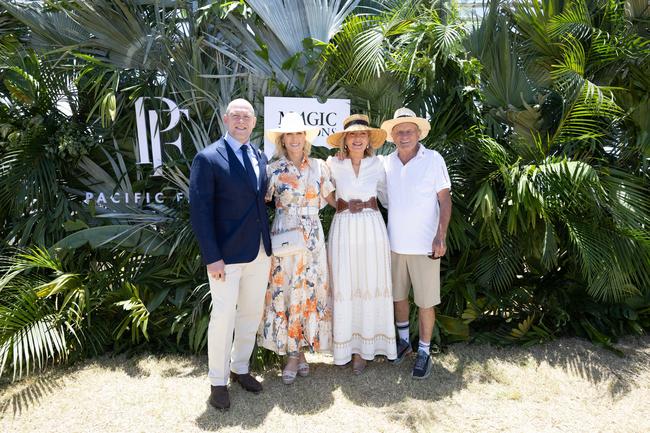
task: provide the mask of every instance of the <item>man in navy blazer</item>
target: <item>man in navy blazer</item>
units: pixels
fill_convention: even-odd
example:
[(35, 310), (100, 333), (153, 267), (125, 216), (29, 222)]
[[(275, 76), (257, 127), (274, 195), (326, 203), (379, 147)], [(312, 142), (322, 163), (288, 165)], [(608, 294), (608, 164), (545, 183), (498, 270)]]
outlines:
[(208, 331), (208, 343), (209, 377), (211, 384), (210, 404), (215, 408), (226, 409), (231, 405), (227, 387), (228, 377), (248, 391), (258, 394), (263, 387), (249, 372), (249, 363), (263, 309), (265, 292), (269, 278), (271, 246), (268, 219), (264, 200), (267, 184), (265, 154), (250, 144), (250, 137), (257, 120), (252, 105), (244, 99), (236, 99), (229, 104), (223, 119), (227, 132), (224, 137), (199, 152), (193, 160), (190, 178), (190, 208), (192, 228), (198, 241), (203, 261), (207, 268), (212, 300), (212, 307)]

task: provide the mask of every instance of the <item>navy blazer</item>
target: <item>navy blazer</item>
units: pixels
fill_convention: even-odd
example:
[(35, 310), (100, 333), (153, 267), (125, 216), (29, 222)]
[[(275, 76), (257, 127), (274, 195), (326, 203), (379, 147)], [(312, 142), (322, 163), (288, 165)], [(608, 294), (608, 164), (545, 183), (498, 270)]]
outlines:
[(271, 255), (271, 246), (269, 224), (264, 198), (268, 181), (266, 174), (267, 159), (263, 152), (251, 146), (257, 157), (259, 165), (259, 187), (257, 192), (250, 183), (244, 168), (230, 147), (221, 139), (197, 153), (191, 167), (189, 192), (191, 225), (197, 239), (204, 264), (209, 264), (223, 259), (226, 264), (251, 262), (257, 257), (262, 239), (267, 255)]

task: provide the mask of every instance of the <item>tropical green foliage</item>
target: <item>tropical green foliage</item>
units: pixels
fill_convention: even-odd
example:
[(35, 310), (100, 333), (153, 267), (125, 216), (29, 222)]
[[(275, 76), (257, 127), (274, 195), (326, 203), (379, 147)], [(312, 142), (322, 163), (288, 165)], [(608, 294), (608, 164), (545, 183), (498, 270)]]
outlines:
[[(365, 112), (377, 125), (404, 104), (431, 120), (432, 129), (424, 144), (445, 156), (452, 179), (454, 210), (448, 236), (449, 252), (443, 263), (443, 302), (438, 311), (436, 342), (440, 345), (467, 338), (506, 344), (532, 344), (572, 333), (612, 348), (618, 335), (644, 332), (650, 328), (650, 98), (650, 12), (644, 0), (540, 0), (490, 1), (481, 20), (464, 21), (455, 2), (414, 0), (342, 1), (286, 0), (271, 8), (263, 1), (48, 1), (41, 9), (0, 0), (0, 217), (2, 224), (0, 299), (0, 374), (25, 375), (48, 365), (98, 353), (139, 349), (201, 352), (205, 347), (210, 303), (205, 274), (189, 224), (187, 197), (190, 160), (196, 152), (220, 136), (222, 111), (232, 97), (246, 97), (261, 111), (263, 96), (349, 97), (355, 112)], [(138, 164), (136, 112), (138, 97), (166, 123), (170, 117), (160, 97), (168, 97), (189, 112), (176, 130), (163, 133), (164, 141), (173, 141), (181, 130), (182, 150), (168, 145), (161, 177), (148, 165)], [(255, 355), (258, 366), (278, 359), (261, 349)], [(162, 203), (142, 198), (162, 190)], [(133, 201), (111, 201), (118, 194)], [(313, 149), (317, 156), (326, 156), (325, 149)], [(327, 228), (332, 212), (322, 215)], [(261, 137), (261, 120), (253, 139)]]

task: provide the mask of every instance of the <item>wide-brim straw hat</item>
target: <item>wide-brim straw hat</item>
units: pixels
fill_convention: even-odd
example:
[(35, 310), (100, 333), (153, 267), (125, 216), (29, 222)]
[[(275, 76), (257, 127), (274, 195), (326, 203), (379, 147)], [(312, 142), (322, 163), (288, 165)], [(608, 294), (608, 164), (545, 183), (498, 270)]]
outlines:
[(378, 148), (382, 146), (386, 140), (387, 135), (386, 132), (378, 128), (369, 127), (369, 120), (368, 116), (359, 114), (348, 116), (343, 122), (344, 130), (339, 132), (334, 133), (328, 136), (327, 141), (330, 146), (335, 147), (342, 147), (344, 143), (344, 138), (346, 133), (356, 131), (368, 131), (370, 145), (374, 148)]
[(424, 139), (428, 134), (431, 127), (429, 121), (416, 115), (413, 111), (405, 107), (402, 107), (395, 111), (393, 119), (387, 120), (381, 124), (381, 129), (385, 131), (391, 142), (392, 140), (392, 129), (396, 126), (403, 123), (413, 123), (418, 126), (420, 133), (419, 140)]
[(316, 127), (316, 128), (306, 125), (301, 115), (295, 112), (288, 112), (281, 118), (279, 127), (271, 129), (265, 130), (265, 135), (267, 139), (275, 144), (282, 134), (288, 133), (305, 132), (306, 136), (306, 141), (311, 144), (315, 138), (319, 135), (320, 128)]

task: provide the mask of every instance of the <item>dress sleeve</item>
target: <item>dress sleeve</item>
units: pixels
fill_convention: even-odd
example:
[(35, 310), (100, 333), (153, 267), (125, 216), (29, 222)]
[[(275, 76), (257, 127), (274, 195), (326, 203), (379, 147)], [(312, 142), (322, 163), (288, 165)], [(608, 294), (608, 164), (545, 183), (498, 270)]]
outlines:
[(388, 199), (386, 177), (386, 171), (382, 160), (378, 160), (378, 170), (377, 195), (379, 200), (384, 207), (388, 208)]
[(332, 166), (334, 162), (334, 160), (332, 156), (328, 156), (327, 160), (326, 160), (324, 165), (327, 167), (329, 175), (330, 181), (333, 185), (335, 188), (336, 183), (334, 177), (333, 168)]
[(336, 189), (331, 177), (331, 173), (330, 168), (324, 161), (318, 160), (321, 169), (320, 172), (320, 186), (321, 204), (321, 208), (326, 205), (324, 198), (328, 196), (332, 192)]
[(273, 167), (270, 163), (266, 168), (268, 181), (268, 185), (265, 197), (265, 201), (268, 202), (272, 201), (275, 189), (276, 183), (276, 177), (274, 176), (273, 169), (274, 171)]

